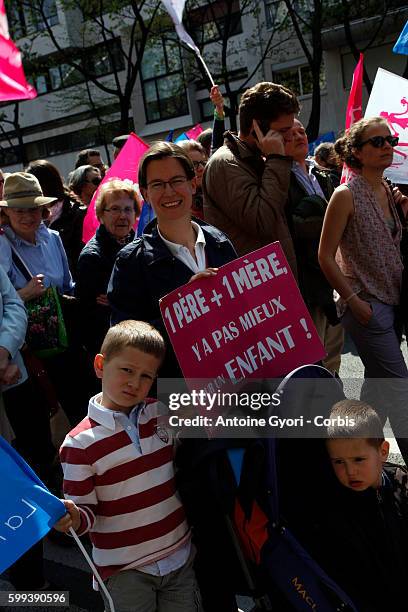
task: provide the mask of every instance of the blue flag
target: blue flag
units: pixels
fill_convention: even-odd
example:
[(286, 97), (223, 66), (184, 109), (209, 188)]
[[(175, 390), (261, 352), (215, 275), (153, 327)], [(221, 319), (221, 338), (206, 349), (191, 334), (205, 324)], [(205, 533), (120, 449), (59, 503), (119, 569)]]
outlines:
[(393, 48), (393, 52), (396, 53), (401, 54), (408, 55), (408, 21), (407, 21), (404, 28), (399, 37), (396, 43)]
[(168, 134), (165, 140), (167, 142), (173, 142), (174, 129), (171, 129)]
[(137, 237), (141, 236), (147, 224), (155, 218), (155, 215), (152, 206), (143, 200), (143, 204), (137, 227)]
[(319, 136), (316, 140), (308, 144), (308, 151), (309, 155), (313, 155), (315, 149), (320, 143), (325, 142), (334, 142), (336, 139), (335, 133), (332, 131)]
[(0, 485), (0, 574), (17, 560), (24, 553), (49, 532), (51, 528), (66, 512), (65, 506), (59, 499), (52, 495), (33, 471), (17, 452), (0, 436), (0, 472), (1, 476)]
[(189, 140), (189, 139), (188, 135), (184, 132), (178, 136), (175, 140), (174, 142), (177, 143), (179, 141), (185, 140)]

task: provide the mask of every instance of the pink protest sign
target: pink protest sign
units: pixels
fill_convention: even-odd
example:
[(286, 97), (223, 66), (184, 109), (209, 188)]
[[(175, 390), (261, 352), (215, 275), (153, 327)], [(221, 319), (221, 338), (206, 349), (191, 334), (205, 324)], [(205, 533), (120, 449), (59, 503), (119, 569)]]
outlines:
[[(119, 178), (123, 180), (127, 179), (135, 183), (138, 181), (138, 174), (139, 162), (142, 156), (150, 146), (146, 143), (135, 134), (131, 133), (116, 159), (103, 178), (101, 185), (111, 178)], [(94, 235), (99, 225), (95, 212), (95, 201), (99, 190), (98, 186), (88, 207), (84, 221), (82, 238), (85, 243), (89, 241)]]
[(300, 365), (314, 363), (326, 355), (279, 242), (275, 242), (236, 260), (220, 268), (216, 277), (202, 279), (183, 286), (164, 297), (160, 303), (161, 314), (183, 373), (185, 379), (216, 379), (223, 382), (245, 378), (273, 378), (286, 374)]

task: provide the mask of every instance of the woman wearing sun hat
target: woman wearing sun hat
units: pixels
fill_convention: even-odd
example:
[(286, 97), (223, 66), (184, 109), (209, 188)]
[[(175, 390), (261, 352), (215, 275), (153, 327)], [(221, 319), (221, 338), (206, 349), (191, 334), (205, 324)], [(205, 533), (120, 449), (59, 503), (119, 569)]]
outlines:
[[(8, 175), (5, 181), (3, 199), (0, 203), (4, 234), (0, 236), (0, 262), (23, 301), (27, 303), (43, 295), (48, 287), (55, 287), (60, 295), (72, 293), (74, 285), (68, 265), (67, 257), (59, 233), (46, 227), (43, 221), (48, 215), (47, 207), (55, 202), (56, 198), (44, 197), (38, 179), (29, 173), (17, 172)], [(89, 374), (84, 357), (76, 345), (72, 345), (64, 352), (44, 359), (44, 366), (55, 387), (59, 401), (72, 422), (77, 422), (87, 413)], [(32, 278), (28, 280), (27, 269)]]
[[(52, 205), (58, 199), (54, 197), (44, 197), (38, 180), (32, 174), (17, 172), (8, 175), (5, 180), (3, 198), (0, 202), (2, 217), (2, 227), (4, 234), (0, 240), (0, 262), (8, 274), (12, 283), (24, 301), (39, 297), (50, 284), (56, 287), (60, 293), (71, 293), (73, 289), (73, 281), (69, 270), (67, 258), (58, 232), (48, 229), (43, 222), (49, 215), (47, 206)], [(26, 265), (33, 277), (29, 283), (12, 258), (13, 248)]]
[[(18, 350), (23, 344), (28, 319), (23, 305), (14, 288), (20, 289), (20, 297), (26, 301), (44, 293), (45, 278), (39, 274), (41, 268), (34, 264), (35, 257), (26, 250), (30, 247), (41, 257), (45, 256), (42, 245), (44, 238), (37, 238), (36, 233), (42, 221), (42, 216), (46, 211), (45, 205), (53, 202), (54, 198), (44, 198), (35, 178), (21, 173), (8, 175), (5, 182), (4, 199), (0, 201), (2, 214), (7, 208), (8, 215), (2, 215), (2, 219), (7, 222), (0, 240), (0, 289), (3, 312), (0, 330), (0, 372), (4, 371), (8, 362), (18, 367), (14, 381), (0, 376), (0, 386), (8, 419), (14, 431), (15, 437), (13, 444), (40, 477), (51, 487), (51, 468), (55, 455), (55, 449), (52, 444), (49, 417), (44, 399), (38, 392), (34, 379), (28, 375), (25, 366)], [(37, 590), (45, 587), (42, 544), (41, 540), (31, 548), (15, 563), (9, 569), (9, 579), (16, 590)], [(37, 276), (29, 282), (14, 269), (11, 256), (12, 243), (19, 252), (23, 252)], [(57, 273), (50, 270), (49, 283)], [(27, 182), (25, 176), (31, 177)]]

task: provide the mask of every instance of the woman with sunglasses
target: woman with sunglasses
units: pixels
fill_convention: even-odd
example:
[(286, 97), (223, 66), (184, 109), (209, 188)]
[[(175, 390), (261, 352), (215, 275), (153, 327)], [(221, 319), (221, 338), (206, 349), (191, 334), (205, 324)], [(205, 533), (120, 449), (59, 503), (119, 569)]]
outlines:
[(329, 282), (339, 295), (337, 307), (342, 324), (353, 340), (365, 368), (365, 378), (361, 394), (362, 399), (376, 408), (383, 422), (389, 417), (390, 423), (405, 461), (408, 465), (408, 372), (394, 325), (400, 298), (403, 266), (400, 251), (402, 228), (395, 204), (395, 199), (400, 199), (402, 206), (406, 206), (407, 199), (398, 192), (393, 194), (383, 177), (383, 172), (393, 161), (394, 148), (398, 143), (398, 138), (391, 135), (387, 122), (383, 118), (375, 117), (358, 121), (335, 144), (335, 149), (341, 160), (356, 173), (349, 183), (336, 189), (329, 203), (324, 220), (319, 250), (320, 265)]
[(79, 167), (69, 174), (68, 186), (80, 199), (85, 206), (88, 207), (90, 203), (94, 193), (102, 180), (100, 170), (90, 165), (85, 165)]
[(204, 219), (203, 210), (203, 203), (202, 182), (204, 171), (208, 161), (207, 153), (204, 147), (198, 142), (191, 140), (185, 140), (178, 143), (192, 161), (194, 168), (196, 179), (196, 191), (193, 197), (192, 215), (202, 220)]

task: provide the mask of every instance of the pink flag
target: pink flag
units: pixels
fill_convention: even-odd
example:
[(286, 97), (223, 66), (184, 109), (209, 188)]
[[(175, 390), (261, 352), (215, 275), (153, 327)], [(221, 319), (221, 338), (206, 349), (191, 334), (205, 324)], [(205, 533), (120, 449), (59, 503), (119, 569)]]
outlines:
[[(101, 185), (111, 178), (128, 179), (135, 183), (138, 181), (138, 171), (140, 159), (149, 146), (134, 133), (131, 133), (126, 143), (121, 150), (118, 156), (103, 178)], [(84, 221), (82, 240), (86, 243), (93, 237), (99, 225), (95, 212), (95, 202), (99, 189), (100, 185), (95, 192), (88, 208)]]
[(199, 134), (203, 132), (203, 128), (202, 127), (200, 124), (198, 124), (196, 125), (188, 131), (187, 130), (186, 134), (190, 140), (196, 140)]
[(360, 57), (354, 72), (346, 113), (346, 121), (345, 125), (346, 129), (362, 118), (362, 89), (364, 66), (363, 67), (364, 55), (360, 52)]
[(4, 4), (4, 0), (0, 0), (0, 101), (27, 99), (32, 99), (36, 97), (37, 93), (33, 87), (27, 83), (22, 66), (21, 54), (10, 38), (8, 28), (7, 18)]
[[(345, 126), (347, 130), (349, 128), (355, 123), (362, 118), (362, 90), (364, 66), (363, 67), (364, 55), (360, 52), (360, 57), (353, 74), (352, 86), (350, 91), (346, 113), (346, 119)], [(341, 180), (341, 184), (346, 183), (356, 174), (350, 169), (344, 165)]]

